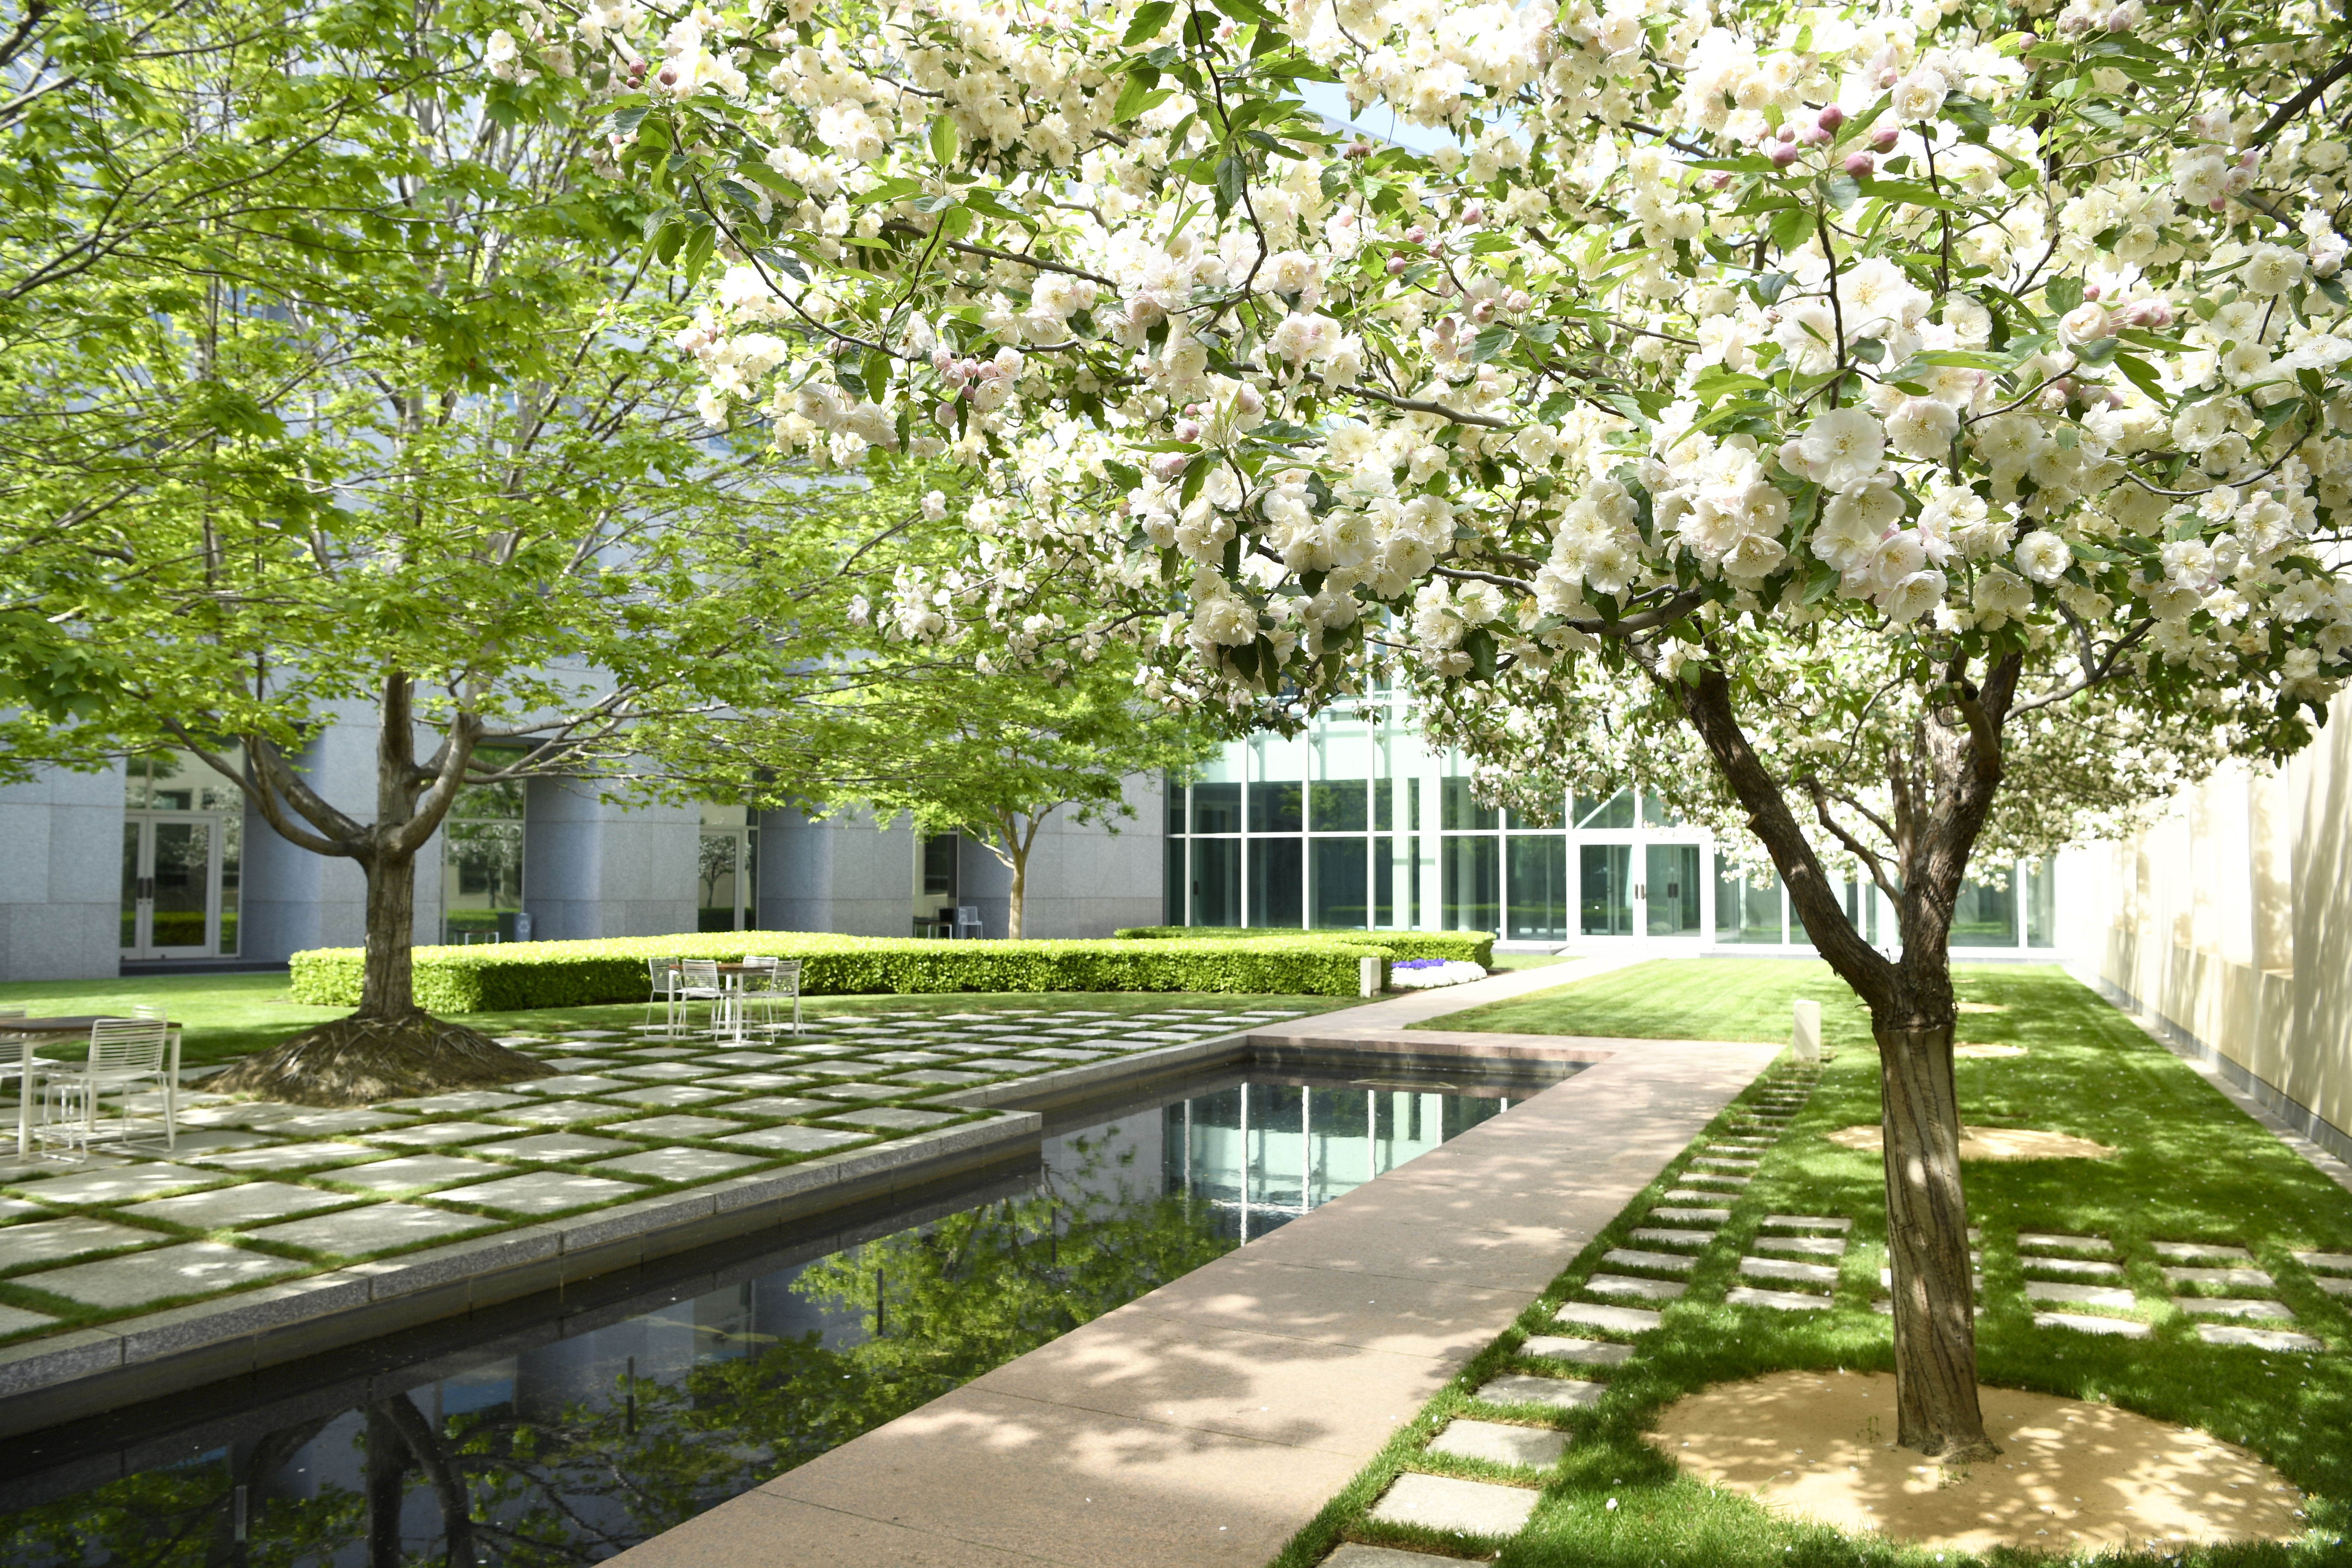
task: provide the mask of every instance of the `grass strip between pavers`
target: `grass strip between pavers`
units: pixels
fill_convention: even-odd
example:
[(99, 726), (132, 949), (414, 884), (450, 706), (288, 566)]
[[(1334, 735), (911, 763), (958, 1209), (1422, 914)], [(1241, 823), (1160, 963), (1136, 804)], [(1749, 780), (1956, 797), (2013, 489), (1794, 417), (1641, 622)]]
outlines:
[[(1786, 1370), (1893, 1371), (1891, 1322), (1872, 1310), (1885, 1252), (1883, 1175), (1878, 1157), (1836, 1147), (1825, 1133), (1878, 1121), (1876, 1058), (1859, 1005), (1818, 962), (1663, 961), (1439, 1020), (1427, 1026), (1622, 1037), (1786, 1039), (1790, 1000), (1822, 999), (1831, 1058), (1811, 1096), (1745, 1192), (1713, 1205), (1732, 1210), (1659, 1330), (1638, 1338), (1634, 1358), (1614, 1370), (1528, 1359), (1518, 1350), (1531, 1334), (1607, 1335), (1554, 1325), (1551, 1314), (1620, 1247), (1710, 1140), (1732, 1134), (1746, 1110), (1792, 1071), (1786, 1057), (1731, 1105), (1286, 1546), (1274, 1568), (1313, 1568), (1343, 1540), (1487, 1558), (1507, 1568), (1702, 1568), (2088, 1561), (2037, 1552), (1941, 1552), (1794, 1520), (1690, 1476), (1641, 1437), (1668, 1404), (1710, 1386)], [(2326, 1294), (2291, 1254), (2352, 1251), (2352, 1199), (2095, 994), (2053, 967), (1985, 965), (1959, 968), (1960, 1039), (2025, 1046), (2027, 1056), (1958, 1062), (1963, 1121), (2070, 1131), (2117, 1148), (2112, 1159), (1968, 1163), (1970, 1223), (1983, 1228), (1986, 1284), (1977, 1328), (1982, 1382), (2115, 1405), (2205, 1431), (2266, 1459), (2305, 1494), (2309, 1529), (2297, 1540), (2103, 1554), (2103, 1564), (2342, 1565), (2352, 1558), (2352, 1307)], [(2326, 1342), (2317, 1354), (2208, 1345), (2170, 1300), (2151, 1241), (2233, 1242), (2249, 1247), (2305, 1332)], [(2015, 1249), (2020, 1231), (2100, 1235), (2115, 1243), (2152, 1337), (2136, 1342), (2033, 1326)], [(1846, 1215), (1854, 1221), (1831, 1311), (1793, 1314), (1727, 1306), (1722, 1298), (1767, 1214)], [(1370, 1522), (1366, 1512), (1405, 1470), (1542, 1487), (1528, 1529), (1506, 1542)], [(1428, 1454), (1423, 1446), (1456, 1415), (1549, 1426), (1571, 1435), (1562, 1463), (1545, 1472)], [(1605, 1381), (1603, 1401), (1576, 1412), (1478, 1403), (1471, 1391), (1508, 1371)]]

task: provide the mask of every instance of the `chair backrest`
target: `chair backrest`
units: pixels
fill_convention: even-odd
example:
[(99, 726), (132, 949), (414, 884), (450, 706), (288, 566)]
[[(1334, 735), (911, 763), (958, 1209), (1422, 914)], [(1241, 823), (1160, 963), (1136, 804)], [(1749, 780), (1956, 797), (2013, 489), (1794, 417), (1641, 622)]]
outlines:
[(957, 924), (978, 924), (981, 921), (980, 911), (977, 906), (958, 906), (956, 915)]
[(716, 960), (702, 960), (688, 958), (680, 960), (679, 968), (688, 987), (712, 988), (719, 984)]
[(798, 996), (804, 961), (779, 961), (775, 962), (770, 974), (770, 989)]
[(680, 961), (675, 957), (648, 957), (649, 985), (656, 994), (665, 994), (674, 988)]
[(157, 1072), (162, 1069), (168, 1029), (162, 1019), (102, 1018), (93, 1021), (87, 1069), (92, 1074)]
[(774, 957), (747, 954), (740, 961), (742, 972), (739, 978), (740, 987), (745, 994), (760, 994), (772, 988), (776, 967), (780, 961)]

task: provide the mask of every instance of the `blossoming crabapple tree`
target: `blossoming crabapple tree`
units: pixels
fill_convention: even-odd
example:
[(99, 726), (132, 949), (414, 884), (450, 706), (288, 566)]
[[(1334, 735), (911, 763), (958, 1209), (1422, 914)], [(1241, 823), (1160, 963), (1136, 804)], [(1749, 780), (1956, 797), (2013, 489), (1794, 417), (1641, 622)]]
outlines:
[[(947, 453), (988, 476), (966, 569), (903, 578), (892, 613), (911, 632), (956, 604), (1000, 616), (1066, 578), (1110, 615), (1152, 615), (1150, 694), (1186, 706), (1327, 703), (1389, 665), (1522, 765), (1588, 734), (1596, 682), (1685, 737), (1786, 880), (1812, 941), (1870, 1009), (1882, 1054), (1901, 1443), (1931, 1454), (1982, 1455), (1951, 1069), (1948, 928), (1958, 890), (2018, 761), (2112, 727), (2147, 750), (2291, 752), (2345, 670), (2352, 604), (2329, 544), (2352, 490), (2340, 200), (2347, 26), (2321, 6), (1980, 0), (1829, 6), (1639, 0), (1525, 6), (1425, 0), (851, 1), (667, 12), (616, 0), (562, 14), (529, 0), (500, 69), (579, 68), (607, 99), (610, 158), (670, 206), (653, 238), (709, 283), (678, 344), (705, 367), (709, 416), (768, 422), (776, 447), (845, 465)], [(1864, 868), (1898, 904), (1900, 953), (1873, 949), (1844, 917), (1831, 872), (1838, 859)], [(1312, 90), (1449, 133), (1427, 156), (1339, 130), (1302, 100)], [(2116, 788), (2180, 771), (2155, 762), (2118, 770)]]

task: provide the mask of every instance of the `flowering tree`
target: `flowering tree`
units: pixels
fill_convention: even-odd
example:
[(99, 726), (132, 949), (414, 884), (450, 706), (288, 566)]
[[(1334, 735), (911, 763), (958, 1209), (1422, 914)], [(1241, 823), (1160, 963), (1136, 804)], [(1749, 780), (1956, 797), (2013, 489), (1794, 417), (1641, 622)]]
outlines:
[[(1986, 0), (1824, 7), (1665, 0), (1525, 7), (1427, 0), (1043, 0), (1013, 9), (954, 0), (653, 14), (632, 0), (600, 0), (573, 17), (535, 8), (497, 51), (517, 78), (570, 49), (609, 100), (610, 154), (670, 206), (656, 247), (720, 266), (683, 346), (705, 366), (710, 415), (767, 421), (776, 446), (854, 466), (880, 450), (956, 455), (992, 489), (967, 515), (993, 571), (902, 584), (902, 618), (1074, 576), (1108, 614), (1152, 613), (1150, 692), (1181, 705), (1322, 704), (1388, 662), (1515, 766), (1588, 733), (1596, 683), (1712, 761), (1717, 784), (1777, 865), (1819, 950), (1871, 1009), (1882, 1052), (1901, 1442), (1960, 1458), (1989, 1451), (1978, 1406), (1951, 1068), (1947, 931), (1958, 889), (2019, 755), (2082, 755), (2108, 731), (2147, 752), (2103, 785), (2109, 798), (2196, 770), (2210, 745), (2276, 755), (2299, 746), (2345, 668), (2352, 605), (2324, 545), (2352, 496), (2337, 121), (2352, 29), (2320, 7)], [(1860, 867), (1898, 903), (1900, 956), (1865, 944), (1835, 898), (1834, 862)], [(1301, 100), (1311, 89), (1447, 133), (1427, 156), (1339, 130)]]

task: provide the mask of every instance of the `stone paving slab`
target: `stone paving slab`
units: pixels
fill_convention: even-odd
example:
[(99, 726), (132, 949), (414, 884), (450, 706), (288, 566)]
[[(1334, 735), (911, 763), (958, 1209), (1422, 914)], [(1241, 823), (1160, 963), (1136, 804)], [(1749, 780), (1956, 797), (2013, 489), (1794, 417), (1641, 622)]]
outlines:
[(1428, 1452), (1500, 1464), (1543, 1469), (1556, 1465), (1567, 1448), (1568, 1434), (1554, 1430), (1455, 1417), (1430, 1444)]
[(359, 1258), (472, 1233), (499, 1223), (490, 1219), (402, 1203), (377, 1203), (334, 1215), (315, 1216), (247, 1232), (250, 1238), (328, 1255)]
[(1598, 1366), (1616, 1366), (1624, 1364), (1636, 1353), (1633, 1346), (1571, 1336), (1535, 1335), (1528, 1338), (1520, 1347), (1520, 1354)]
[(2021, 1251), (2088, 1253), (2112, 1252), (2112, 1245), (2105, 1237), (2062, 1234), (2021, 1232), (2017, 1237), (2017, 1245)]
[(0, 1268), (14, 1268), (39, 1263), (57, 1262), (102, 1250), (135, 1246), (162, 1239), (155, 1232), (92, 1217), (68, 1216), (0, 1228)]
[(2040, 1312), (2033, 1315), (2032, 1321), (2036, 1327), (2058, 1327), (2088, 1333), (2133, 1339), (2147, 1339), (2154, 1332), (2150, 1325), (2136, 1321), (2060, 1312)]
[(730, 1147), (766, 1152), (811, 1152), (864, 1142), (868, 1135), (828, 1129), (783, 1125), (716, 1140)]
[(2332, 1295), (2352, 1300), (2352, 1279), (2337, 1277), (2315, 1276), (2313, 1282), (2321, 1289)]
[(808, 1075), (769, 1071), (746, 1071), (701, 1080), (701, 1088), (734, 1092), (751, 1091), (768, 1091), (797, 1086), (810, 1081)]
[(1473, 1397), (1490, 1404), (1534, 1404), (1559, 1409), (1584, 1409), (1599, 1404), (1606, 1395), (1607, 1384), (1581, 1380), (1509, 1373), (1492, 1378), (1475, 1391)]
[(305, 1269), (306, 1265), (212, 1242), (190, 1242), (19, 1277), (13, 1282), (58, 1295), (93, 1308), (127, 1308), (169, 1298), (202, 1294)]
[(488, 1138), (511, 1135), (514, 1130), (511, 1126), (481, 1121), (457, 1121), (422, 1123), (413, 1127), (379, 1131), (368, 1135), (372, 1142), (400, 1147), (438, 1147), (478, 1142)]
[(626, 1141), (574, 1133), (546, 1133), (477, 1146), (469, 1152), (530, 1162), (575, 1162), (601, 1156), (637, 1152), (639, 1146)]
[(2074, 1279), (2121, 1279), (2126, 1272), (2121, 1265), (2108, 1262), (2074, 1258), (2042, 1258), (2020, 1255), (2021, 1269), (2029, 1276), (2039, 1275)]
[(1666, 1224), (1718, 1226), (1728, 1223), (1731, 1213), (1729, 1209), (1716, 1207), (1683, 1207), (1654, 1206), (1649, 1212), (1648, 1217)]
[(728, 1098), (728, 1091), (712, 1087), (688, 1085), (666, 1085), (617, 1091), (607, 1098), (642, 1108), (680, 1108), (703, 1104)]
[(2252, 1263), (2252, 1256), (2247, 1248), (2238, 1245), (2199, 1242), (2174, 1242), (2155, 1241), (2148, 1243), (2148, 1249), (2159, 1258), (2179, 1262), (2206, 1260), (2225, 1263)]
[[(1627, 1248), (1613, 1248), (1604, 1253), (1601, 1261), (1604, 1266), (1613, 1268), (1643, 1268), (1687, 1275), (1695, 1269), (1697, 1259), (1687, 1255)], [(1697, 1235), (1696, 1245), (1704, 1245), (1712, 1238), (1702, 1233), (1681, 1233), (1685, 1236)]]
[(583, 1100), (558, 1100), (512, 1108), (499, 1112), (499, 1120), (528, 1123), (563, 1124), (590, 1121), (616, 1119), (633, 1114), (632, 1109), (626, 1105)]
[(889, 1100), (906, 1092), (905, 1086), (868, 1082), (850, 1081), (814, 1088), (807, 1091), (810, 1095), (840, 1101), (862, 1101)]
[(2294, 1331), (2256, 1329), (2235, 1324), (2201, 1323), (2196, 1326), (2199, 1338), (2208, 1344), (2249, 1347), (2273, 1352), (2317, 1352), (2326, 1349), (2325, 1342), (2311, 1336)]
[(2295, 1314), (2282, 1302), (2264, 1299), (2176, 1297), (2172, 1302), (2178, 1310), (2193, 1316), (2219, 1316), (2253, 1320), (2295, 1321)]
[(2308, 1269), (2317, 1272), (2352, 1273), (2352, 1253), (2336, 1253), (2321, 1251), (2300, 1251), (2293, 1254), (2295, 1260)]
[(2105, 1287), (2055, 1281), (2027, 1280), (2024, 1293), (2029, 1301), (2095, 1306), (2127, 1310), (2136, 1309), (2137, 1302), (2135, 1293), (2127, 1288)]
[(322, 1180), (379, 1192), (448, 1185), (469, 1181), (486, 1180), (505, 1173), (510, 1168), (492, 1162), (440, 1154), (398, 1157), (359, 1167), (332, 1170), (322, 1173)]
[(608, 1125), (603, 1130), (646, 1139), (709, 1139), (749, 1130), (747, 1124), (741, 1121), (709, 1116), (677, 1114), (661, 1116)]
[(730, 1102), (722, 1108), (730, 1116), (738, 1114), (773, 1118), (783, 1118), (816, 1115), (835, 1110), (839, 1108), (833, 1102), (800, 1097), (756, 1097)]
[(111, 1204), (134, 1201), (189, 1188), (220, 1184), (229, 1179), (220, 1172), (165, 1163), (123, 1165), (50, 1177), (37, 1183), (20, 1183), (18, 1190), (37, 1195), (48, 1203), (62, 1205)]
[(1759, 1228), (1766, 1231), (1804, 1231), (1825, 1230), (1843, 1233), (1852, 1231), (1853, 1219), (1831, 1216), (1768, 1215), (1760, 1223)]
[(1800, 1236), (1759, 1236), (1749, 1244), (1759, 1252), (1780, 1255), (1834, 1258), (1843, 1257), (1847, 1244), (1843, 1237)]
[[(538, 1094), (565, 1096), (595, 1094), (627, 1087), (627, 1080), (615, 1077), (589, 1074), (565, 1074), (523, 1082), (515, 1087)], [(520, 1103), (520, 1096), (508, 1098), (506, 1103)]]
[(1540, 1497), (1535, 1490), (1483, 1482), (1410, 1472), (1400, 1476), (1368, 1514), (1372, 1521), (1488, 1537), (1508, 1537), (1524, 1529)]
[(1562, 1325), (1597, 1329), (1618, 1333), (1637, 1334), (1649, 1331), (1662, 1326), (1662, 1315), (1655, 1310), (1611, 1305), (1570, 1301), (1562, 1305), (1554, 1312), (1553, 1321)]
[(827, 1120), (848, 1125), (899, 1131), (924, 1131), (959, 1119), (956, 1113), (898, 1108), (883, 1108), (876, 1110), (851, 1111), (829, 1115)]
[(765, 1163), (763, 1155), (727, 1152), (714, 1150), (672, 1147), (598, 1162), (589, 1168), (597, 1172), (675, 1182), (690, 1182)]
[(0, 1335), (7, 1335), (46, 1327), (58, 1321), (49, 1316), (13, 1306), (0, 1305)]
[(127, 1216), (163, 1221), (200, 1230), (247, 1229), (255, 1225), (284, 1220), (325, 1208), (346, 1205), (352, 1201), (346, 1195), (284, 1183), (258, 1181), (222, 1189), (138, 1204), (119, 1210)]
[(1725, 1300), (1728, 1305), (1751, 1306), (1786, 1311), (1826, 1310), (1833, 1304), (1828, 1296), (1741, 1287), (1727, 1290)]
[(1585, 1282), (1581, 1289), (1592, 1294), (1639, 1300), (1669, 1300), (1680, 1299), (1688, 1289), (1687, 1284), (1636, 1277), (1597, 1273)]
[(315, 1141), (202, 1152), (188, 1157), (192, 1162), (215, 1169), (234, 1172), (289, 1170), (383, 1157), (384, 1151), (362, 1143), (335, 1141)]
[(1783, 1258), (1742, 1257), (1737, 1271), (1744, 1278), (1778, 1281), (1823, 1285), (1834, 1285), (1839, 1277), (1839, 1269), (1833, 1266), (1809, 1263)]
[(466, 1203), (516, 1215), (547, 1215), (644, 1192), (645, 1188), (627, 1182), (544, 1171), (441, 1192), (435, 1195), (445, 1201)]
[(2273, 1289), (2276, 1282), (2267, 1271), (2253, 1267), (2231, 1268), (2168, 1267), (2159, 1270), (2167, 1281), (2172, 1285), (2245, 1289)]
[(1706, 1247), (1717, 1238), (1711, 1230), (1649, 1227), (1638, 1227), (1630, 1232), (1630, 1239), (1648, 1247)]
[(452, 1114), (461, 1115), (495, 1110), (527, 1101), (527, 1095), (494, 1089), (472, 1089), (381, 1103), (380, 1109), (415, 1115), (438, 1116)]
[(264, 1130), (278, 1135), (308, 1136), (358, 1132), (402, 1125), (413, 1119), (367, 1109), (334, 1110), (310, 1110), (271, 1121)]

